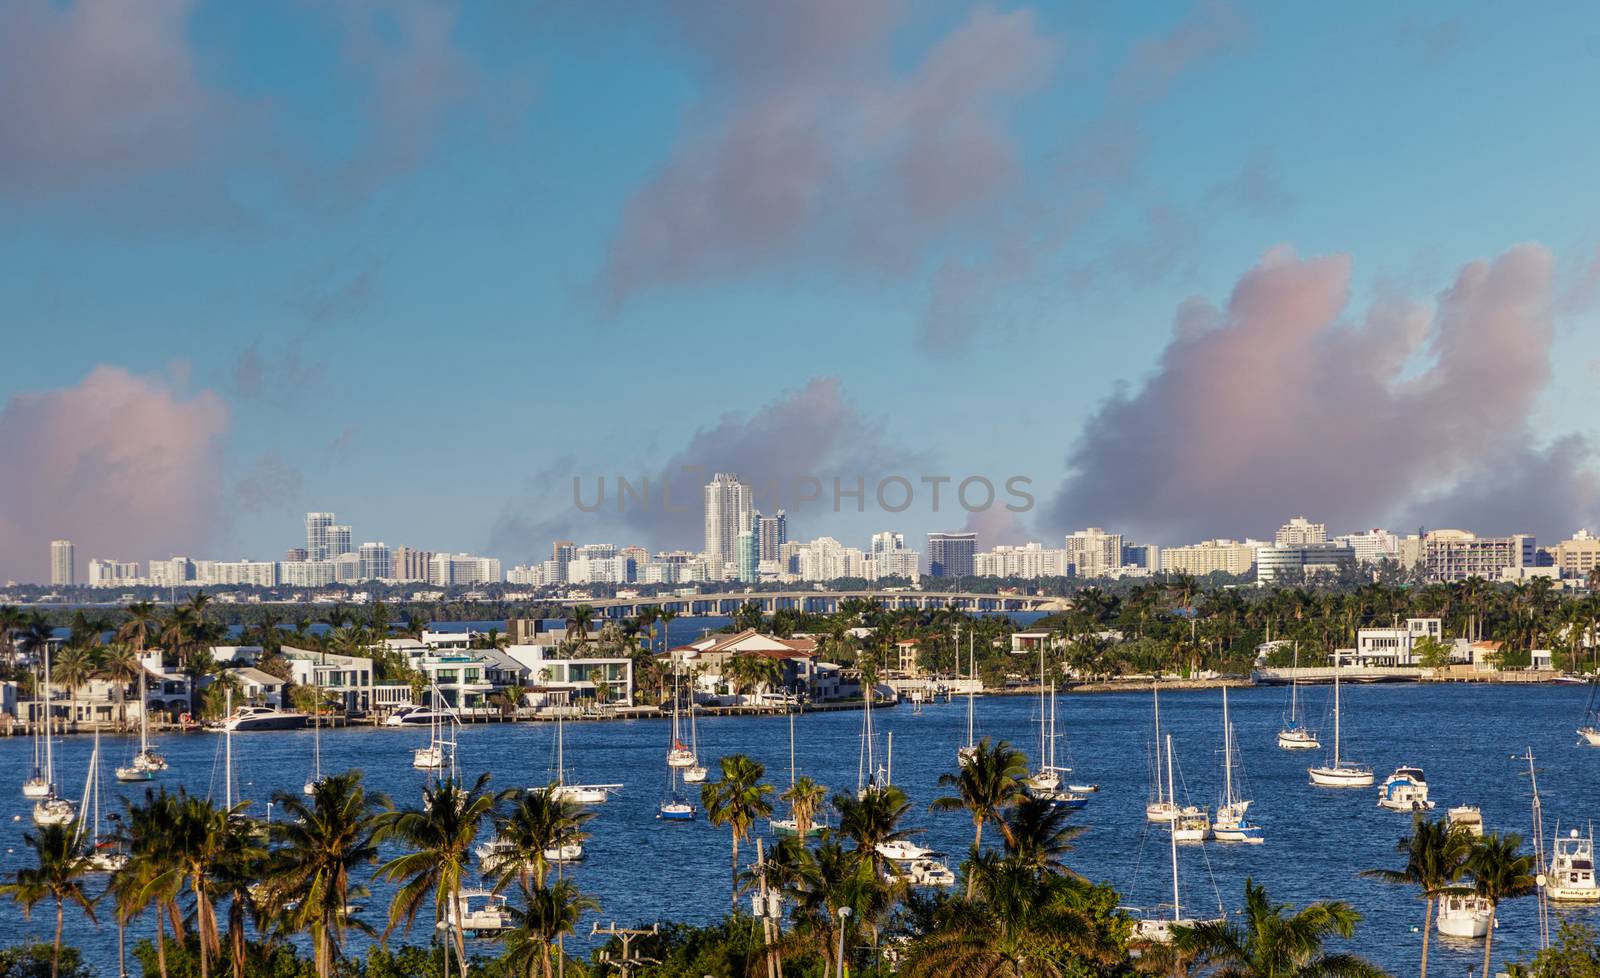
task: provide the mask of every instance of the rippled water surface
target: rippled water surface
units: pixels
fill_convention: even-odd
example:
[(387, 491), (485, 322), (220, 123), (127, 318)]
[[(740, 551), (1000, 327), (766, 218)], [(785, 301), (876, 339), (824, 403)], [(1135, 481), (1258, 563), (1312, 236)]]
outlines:
[[(1316, 755), (1284, 753), (1273, 745), (1285, 705), (1285, 690), (1264, 688), (1229, 693), (1253, 812), (1266, 831), (1266, 845), (1184, 847), (1180, 857), (1185, 904), (1197, 912), (1238, 905), (1245, 876), (1262, 880), (1277, 901), (1350, 900), (1365, 916), (1356, 943), (1362, 951), (1399, 974), (1413, 972), (1422, 910), (1414, 892), (1356, 878), (1362, 868), (1400, 865), (1393, 846), (1408, 828), (1407, 816), (1376, 808), (1376, 789), (1337, 790), (1308, 787), (1304, 770)], [(1346, 756), (1372, 765), (1380, 778), (1401, 763), (1424, 766), (1439, 810), (1461, 803), (1481, 804), (1489, 830), (1530, 834), (1529, 795), (1525, 765), (1510, 757), (1531, 746), (1537, 754), (1548, 832), (1586, 824), (1600, 811), (1600, 750), (1574, 746), (1587, 692), (1582, 687), (1394, 686), (1346, 687)], [(601, 917), (630, 923), (660, 919), (709, 921), (728, 909), (728, 835), (704, 823), (662, 824), (653, 817), (665, 785), (665, 720), (567, 724), (568, 761), (578, 780), (627, 785), (593, 820), (587, 860), (574, 872), (582, 887), (602, 901)], [(1168, 899), (1170, 873), (1165, 835), (1142, 820), (1148, 785), (1151, 706), (1149, 693), (1064, 695), (1057, 706), (1064, 754), (1075, 767), (1074, 780), (1096, 782), (1103, 788), (1080, 817), (1089, 828), (1071, 862), (1085, 875), (1114, 883), (1131, 906)], [(951, 769), (965, 726), (965, 701), (874, 710), (879, 730), (894, 737), (894, 779), (910, 793), (927, 844), (961, 854), (971, 838), (966, 816), (928, 814), (939, 774)], [(403, 804), (417, 803), (425, 775), (410, 768), (410, 749), (426, 742), (427, 730), (361, 728), (323, 733), (324, 771), (360, 768), (371, 785)], [(1221, 786), (1220, 692), (1196, 691), (1164, 694), (1161, 715), (1176, 739), (1182, 794), (1213, 807)], [(497, 787), (539, 784), (549, 777), (555, 726), (542, 723), (467, 727), (459, 737), (462, 770), (491, 772)], [(311, 770), (311, 732), (261, 732), (234, 737), (236, 779), (258, 815), (274, 791), (298, 791)], [(800, 770), (837, 789), (856, 785), (860, 712), (803, 715), (796, 722)], [(788, 781), (788, 723), (783, 717), (702, 719), (701, 742), (707, 756), (743, 751), (767, 764), (769, 779), (780, 788)], [(26, 859), (22, 839), (32, 808), (19, 794), (31, 747), (25, 737), (0, 741), (0, 868), (8, 878)], [(174, 765), (161, 782), (221, 799), (220, 734), (164, 736), (159, 745)], [(1029, 696), (978, 699), (979, 732), (1035, 750), (1039, 704)], [(1536, 943), (1533, 901), (1504, 907), (1495, 949), (1524, 957)], [(91, 747), (89, 737), (58, 740), (59, 777), (74, 798), (80, 793)], [(74, 925), (68, 935), (104, 973), (114, 974), (115, 930)], [(9, 903), (0, 905), (7, 941), (25, 933), (48, 940), (52, 914), (40, 913), (30, 923)], [(1461, 973), (1475, 960), (1474, 945), (1438, 940), (1437, 974)], [(109, 769), (131, 750), (124, 741), (107, 740), (106, 795), (135, 797), (143, 787), (117, 785)], [(1311, 714), (1331, 740), (1324, 688), (1304, 691)], [(368, 916), (379, 924), (386, 888), (378, 887)], [(1562, 910), (1556, 915), (1600, 921), (1596, 910)]]

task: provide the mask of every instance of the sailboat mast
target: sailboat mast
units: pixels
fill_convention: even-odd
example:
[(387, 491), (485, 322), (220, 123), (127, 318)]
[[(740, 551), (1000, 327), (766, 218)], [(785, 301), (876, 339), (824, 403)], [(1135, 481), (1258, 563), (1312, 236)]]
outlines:
[(1159, 709), (1159, 688), (1153, 685), (1156, 747), (1156, 802), (1160, 804), (1168, 800), (1164, 792), (1165, 788), (1160, 773), (1162, 739)]
[(1039, 758), (1041, 764), (1047, 764), (1048, 746), (1047, 742), (1045, 682), (1045, 644), (1041, 641), (1040, 646), (1039, 707)]
[(794, 726), (794, 711), (791, 707), (789, 711), (789, 752), (790, 782), (791, 788), (794, 784), (796, 779), (795, 727)]
[(55, 782), (53, 764), (53, 733), (52, 729), (53, 709), (51, 698), (51, 676), (49, 647), (47, 643), (44, 648), (44, 695), (45, 715), (44, 738), (45, 752), (45, 777), (53, 792)]
[(1229, 715), (1227, 687), (1223, 685), (1222, 691), (1225, 758), (1225, 789), (1224, 802), (1228, 805), (1232, 805), (1234, 798), (1232, 779), (1232, 730)]
[[(225, 739), (225, 811), (231, 811), (233, 805), (232, 790), (232, 726), (225, 721), (224, 727)], [(231, 686), (225, 689), (225, 715), (231, 717)]]
[(975, 630), (969, 630), (969, 676), (967, 700), (967, 744), (970, 747), (975, 745), (974, 708), (974, 698), (976, 681), (975, 660), (973, 650), (973, 634)]
[(1341, 721), (1339, 667), (1338, 651), (1334, 651), (1334, 702), (1333, 706), (1334, 722), (1334, 769), (1341, 768), (1341, 754), (1340, 739)]
[(1298, 675), (1298, 645), (1296, 641), (1293, 648), (1293, 670), (1291, 678), (1291, 706), (1290, 721), (1291, 725), (1298, 724), (1297, 699)]
[[(1170, 846), (1173, 890), (1173, 920), (1177, 923), (1181, 918), (1179, 875), (1176, 836), (1177, 821), (1175, 817), (1169, 823), (1169, 842)], [(1172, 750), (1171, 734), (1167, 734), (1166, 742), (1167, 789), (1169, 796), (1174, 796)]]
[(1055, 753), (1056, 739), (1056, 712), (1057, 698), (1053, 680), (1049, 689), (1049, 725), (1049, 737), (1048, 766), (1053, 770), (1056, 766), (1056, 757)]

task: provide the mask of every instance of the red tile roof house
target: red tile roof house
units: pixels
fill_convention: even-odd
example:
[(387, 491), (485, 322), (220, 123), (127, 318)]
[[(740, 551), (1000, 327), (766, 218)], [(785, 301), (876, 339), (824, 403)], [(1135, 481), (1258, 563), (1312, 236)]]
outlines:
[[(747, 629), (733, 634), (710, 634), (696, 641), (671, 649), (656, 658), (669, 659), (687, 672), (698, 671), (697, 692), (714, 696), (719, 704), (772, 704), (782, 702), (785, 695), (812, 699), (820, 698), (816, 684), (819, 662), (816, 642), (811, 639), (782, 639)], [(755, 656), (774, 661), (778, 666), (779, 680), (775, 688), (768, 688), (764, 683), (760, 689), (733, 691), (733, 685), (724, 677), (732, 660), (746, 656)]]

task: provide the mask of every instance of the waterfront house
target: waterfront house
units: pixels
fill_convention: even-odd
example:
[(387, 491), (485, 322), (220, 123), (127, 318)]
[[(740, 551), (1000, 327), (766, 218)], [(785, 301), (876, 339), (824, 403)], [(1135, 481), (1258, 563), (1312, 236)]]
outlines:
[[(823, 690), (817, 682), (818, 658), (816, 641), (810, 638), (783, 639), (747, 629), (733, 634), (711, 634), (658, 656), (669, 668), (674, 664), (698, 674), (697, 691), (716, 696), (732, 696), (732, 685), (729, 680), (729, 665), (733, 659), (743, 656), (758, 656), (775, 662), (778, 667), (778, 687), (790, 693), (803, 693), (818, 700)], [(738, 698), (746, 702), (762, 699), (765, 692), (769, 692), (764, 683), (761, 689), (746, 692)]]
[(1414, 650), (1418, 644), (1428, 639), (1443, 642), (1442, 621), (1438, 618), (1409, 618), (1402, 624), (1397, 623), (1390, 627), (1374, 627), (1358, 629), (1354, 663), (1363, 666), (1409, 667), (1420, 664)]
[(320, 687), (324, 698), (340, 701), (348, 712), (365, 712), (373, 709), (373, 661), (369, 658), (303, 649), (285, 645), (279, 650), (289, 664), (291, 681), (296, 684)]
[(286, 681), (252, 666), (239, 666), (224, 669), (222, 673), (236, 683), (235, 701), (248, 705), (282, 708), (288, 707), (283, 698)]

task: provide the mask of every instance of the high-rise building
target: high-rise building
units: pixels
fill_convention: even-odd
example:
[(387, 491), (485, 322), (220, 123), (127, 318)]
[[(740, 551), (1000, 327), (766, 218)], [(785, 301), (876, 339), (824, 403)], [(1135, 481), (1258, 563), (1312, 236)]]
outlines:
[(777, 560), (782, 545), (788, 541), (786, 518), (786, 511), (779, 509), (773, 517), (762, 516), (759, 512), (755, 513), (758, 553), (758, 561)]
[(392, 555), (387, 545), (381, 542), (366, 542), (359, 547), (359, 556), (361, 567), (360, 575), (362, 580), (387, 580), (393, 578)]
[(51, 569), (50, 582), (52, 586), (71, 586), (75, 584), (75, 547), (69, 540), (53, 540), (50, 545)]
[(1372, 564), (1387, 560), (1401, 560), (1403, 542), (1400, 537), (1384, 529), (1378, 528), (1363, 532), (1340, 535), (1332, 542), (1351, 547), (1355, 554), (1358, 563)]
[(930, 577), (965, 577), (973, 575), (977, 538), (977, 533), (958, 533), (934, 532), (928, 534), (928, 559)]
[(329, 558), (337, 557), (344, 554), (356, 552), (352, 539), (352, 528), (348, 525), (333, 525), (328, 528), (328, 540)]
[(1534, 535), (1516, 534), (1504, 537), (1479, 537), (1469, 531), (1442, 529), (1425, 533), (1420, 542), (1420, 562), (1427, 577), (1435, 581), (1458, 581), (1475, 577), (1497, 582), (1505, 570), (1537, 566), (1537, 547)]
[(973, 575), (993, 577), (1012, 577), (1028, 579), (1067, 576), (1069, 565), (1065, 549), (1045, 549), (1039, 542), (1031, 542), (1021, 546), (996, 546), (992, 551), (975, 554)]
[(394, 580), (408, 582), (426, 582), (429, 578), (433, 552), (405, 547), (398, 547), (393, 549), (391, 556), (391, 573)]
[(1098, 527), (1091, 527), (1066, 535), (1065, 548), (1068, 563), (1076, 577), (1095, 578), (1110, 576), (1122, 565), (1122, 553), (1123, 539), (1121, 534), (1108, 533)]
[(91, 559), (88, 564), (88, 586), (93, 588), (127, 586), (131, 584), (139, 578), (139, 562), (125, 562), (101, 559)]
[(291, 547), (286, 552), (284, 560), (290, 562), (301, 562), (309, 559), (308, 549), (304, 547)]
[(428, 583), (437, 586), (472, 585), (499, 582), (502, 576), (499, 559), (465, 554), (451, 554), (439, 553), (432, 556), (429, 567)]
[(904, 550), (904, 537), (902, 533), (891, 531), (883, 531), (873, 534), (870, 543), (870, 551), (874, 556), (880, 553)]
[(1201, 576), (1219, 572), (1233, 575), (1244, 575), (1249, 573), (1255, 561), (1257, 541), (1248, 540), (1241, 542), (1228, 539), (1216, 539), (1190, 545), (1160, 548), (1160, 571)]
[(151, 585), (159, 587), (169, 587), (178, 586), (193, 581), (197, 575), (195, 562), (186, 557), (172, 557), (164, 560), (151, 559), (148, 563), (148, 578)]
[(1580, 529), (1567, 539), (1560, 542), (1554, 550), (1555, 565), (1563, 577), (1587, 577), (1600, 563), (1600, 537), (1593, 535), (1586, 529)]
[(1279, 546), (1298, 546), (1322, 544), (1327, 542), (1326, 525), (1322, 523), (1313, 523), (1304, 517), (1297, 517), (1291, 519), (1277, 530), (1274, 543)]
[(1345, 567), (1355, 563), (1356, 557), (1353, 548), (1334, 543), (1319, 542), (1300, 544), (1277, 544), (1261, 546), (1255, 550), (1256, 578), (1259, 585), (1288, 581), (1299, 582), (1310, 576), (1320, 574), (1337, 574)]
[(758, 543), (755, 531), (746, 529), (738, 534), (736, 540), (738, 579), (745, 583), (756, 583), (759, 579)]
[(335, 513), (307, 513), (305, 520), (306, 532), (306, 559), (312, 561), (325, 561), (330, 557), (329, 538), (329, 530), (334, 525)]
[(556, 575), (548, 579), (546, 583), (560, 583), (568, 581), (568, 567), (570, 563), (576, 556), (576, 543), (568, 540), (559, 540), (552, 543), (552, 559), (556, 567)]
[(718, 473), (705, 488), (705, 550), (714, 578), (720, 577), (723, 565), (736, 559), (737, 534), (751, 527), (754, 511), (752, 489), (740, 483), (736, 475), (728, 473)]

